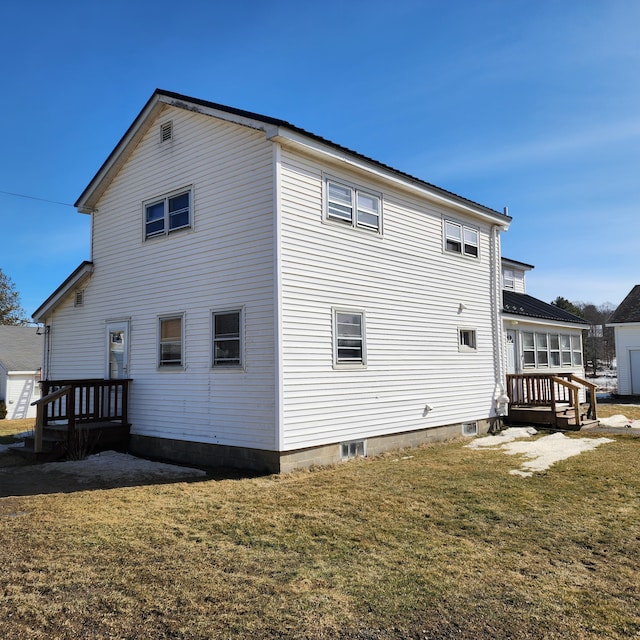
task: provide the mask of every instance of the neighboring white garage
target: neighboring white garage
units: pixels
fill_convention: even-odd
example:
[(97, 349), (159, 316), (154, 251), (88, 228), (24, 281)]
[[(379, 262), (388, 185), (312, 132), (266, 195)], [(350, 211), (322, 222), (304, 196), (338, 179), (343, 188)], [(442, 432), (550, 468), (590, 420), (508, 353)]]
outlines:
[(7, 412), (6, 419), (30, 418), (35, 416), (35, 408), (30, 404), (40, 397), (40, 377), (43, 345), (42, 336), (37, 335), (35, 327), (14, 326), (0, 325), (0, 401), (5, 401)]
[(616, 354), (618, 373), (618, 394), (623, 395), (640, 395), (640, 284), (635, 286), (611, 316), (607, 325), (614, 327), (615, 335)]

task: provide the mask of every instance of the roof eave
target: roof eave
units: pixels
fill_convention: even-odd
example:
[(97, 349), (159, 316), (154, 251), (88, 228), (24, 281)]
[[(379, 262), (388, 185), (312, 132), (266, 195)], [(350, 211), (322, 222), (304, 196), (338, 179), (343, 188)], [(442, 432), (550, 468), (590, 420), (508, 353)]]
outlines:
[(564, 321), (559, 319), (550, 319), (503, 311), (502, 314), (503, 320), (519, 322), (526, 322), (531, 324), (544, 325), (550, 325), (567, 328), (571, 328), (583, 330), (588, 328), (588, 323), (576, 323), (568, 321)]
[(88, 278), (93, 272), (94, 267), (93, 262), (84, 261), (45, 301), (32, 315), (35, 322), (43, 322), (50, 313), (57, 308), (70, 292), (72, 289), (76, 288)]

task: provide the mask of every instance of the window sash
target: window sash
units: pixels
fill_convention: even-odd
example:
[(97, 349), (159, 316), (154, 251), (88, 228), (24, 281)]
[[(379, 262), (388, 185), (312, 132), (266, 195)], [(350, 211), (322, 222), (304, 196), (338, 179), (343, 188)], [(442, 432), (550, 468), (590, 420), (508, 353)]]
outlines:
[(191, 203), (191, 190), (186, 191), (157, 200), (145, 205), (145, 239), (160, 235), (165, 235), (177, 230), (191, 227), (192, 210)]
[(362, 313), (354, 312), (337, 312), (335, 314), (335, 353), (336, 363), (341, 364), (364, 364), (364, 319)]
[(459, 329), (459, 347), (464, 350), (477, 350), (476, 330), (471, 329)]
[(444, 220), (445, 251), (447, 251), (476, 258), (479, 256), (479, 233), (478, 229), (464, 225), (460, 223), (449, 220)]
[(159, 319), (159, 366), (183, 366), (183, 316), (167, 316)]
[(380, 231), (381, 207), (381, 200), (380, 196), (354, 187), (333, 181), (327, 179), (327, 218), (341, 221), (357, 227)]
[(242, 366), (242, 344), (241, 339), (242, 313), (239, 309), (234, 311), (216, 312), (212, 313), (213, 341), (213, 366)]

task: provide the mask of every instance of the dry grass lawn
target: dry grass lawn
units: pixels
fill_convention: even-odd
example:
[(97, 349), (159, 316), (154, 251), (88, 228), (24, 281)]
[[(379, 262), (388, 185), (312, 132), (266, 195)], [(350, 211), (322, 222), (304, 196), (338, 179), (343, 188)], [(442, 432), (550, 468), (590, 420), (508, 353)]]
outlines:
[(617, 436), (614, 442), (556, 465), (528, 479), (509, 475), (515, 459), (498, 451), (473, 451), (459, 441), (292, 475), (240, 478), (0, 499), (0, 635), (3, 639), (58, 638), (179, 639), (270, 638), (327, 639), (474, 638), (619, 639), (640, 638), (640, 477), (636, 471), (640, 438)]

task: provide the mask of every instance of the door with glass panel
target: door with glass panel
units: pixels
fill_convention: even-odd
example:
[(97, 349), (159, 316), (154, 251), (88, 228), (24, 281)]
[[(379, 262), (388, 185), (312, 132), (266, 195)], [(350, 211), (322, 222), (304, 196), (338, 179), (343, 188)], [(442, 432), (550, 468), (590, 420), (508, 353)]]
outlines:
[(107, 348), (106, 377), (110, 379), (124, 379), (128, 378), (129, 361), (129, 323), (125, 321), (111, 322), (107, 324), (106, 339), (107, 337)]

